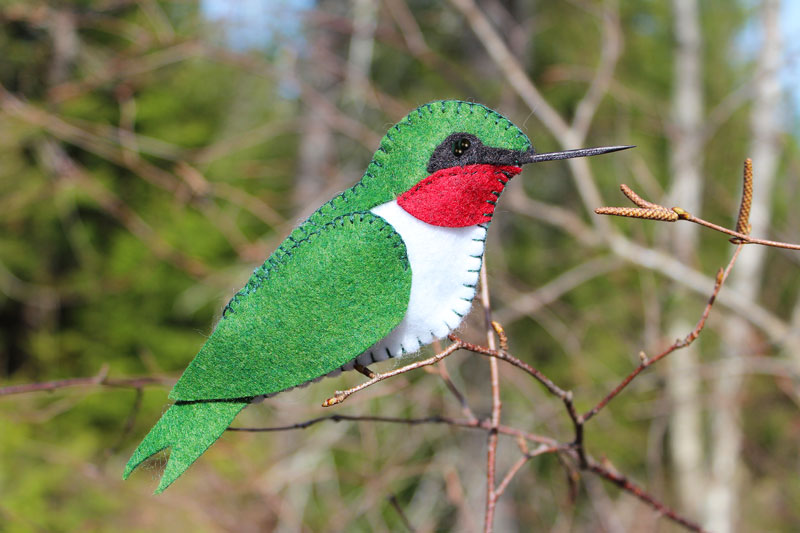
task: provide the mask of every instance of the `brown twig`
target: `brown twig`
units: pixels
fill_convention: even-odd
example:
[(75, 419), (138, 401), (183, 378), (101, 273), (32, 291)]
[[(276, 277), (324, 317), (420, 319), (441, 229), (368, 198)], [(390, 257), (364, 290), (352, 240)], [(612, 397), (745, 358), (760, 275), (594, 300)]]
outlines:
[(546, 444), (542, 444), (531, 452), (527, 452), (514, 463), (495, 490), (496, 496), (498, 498), (504, 493), (513, 478), (526, 463), (535, 457), (548, 453), (553, 453), (559, 451), (559, 447), (544, 445)]
[(358, 363), (354, 363), (354, 369), (363, 375), (370, 379), (376, 378), (377, 374), (367, 367)]
[(110, 456), (118, 452), (124, 444), (134, 429), (135, 422), (141, 408), (143, 396), (143, 387), (134, 388), (135, 392), (134, 401), (121, 432), (115, 443), (106, 450), (106, 456)]
[(386, 379), (426, 366), (434, 364), (450, 355), (461, 347), (457, 342), (447, 347), (446, 349), (430, 358), (387, 372), (379, 374), (377, 372), (372, 379), (359, 385), (343, 391), (336, 391), (333, 397), (328, 398), (321, 406), (328, 407), (341, 403), (353, 394), (368, 387)]
[(692, 331), (683, 338), (676, 341), (654, 357), (648, 358), (644, 352), (640, 353), (640, 364), (627, 376), (605, 397), (581, 417), (584, 423), (593, 417), (637, 377), (643, 371), (676, 350), (684, 348), (688, 346), (697, 339), (704, 326), (721, 288), (737, 259), (743, 245), (741, 243), (736, 249), (726, 268), (719, 270), (712, 293), (699, 320)]
[[(731, 236), (733, 244), (754, 244), (793, 250), (800, 250), (800, 244), (795, 244), (751, 237), (748, 235), (749, 229), (749, 221), (745, 227), (741, 215), (749, 216), (749, 203), (747, 199), (747, 177), (745, 177), (745, 188), (740, 209), (740, 217), (737, 223), (737, 230), (732, 230), (697, 217), (679, 207), (669, 208), (641, 200), (654, 207), (648, 208), (610, 207), (600, 207), (595, 209), (595, 213), (603, 215), (621, 216), (635, 218), (674, 222), (681, 220), (685, 220)], [(636, 194), (624, 184), (620, 187), (627, 196), (626, 190)], [(748, 176), (747, 163), (745, 169), (745, 176)], [(752, 181), (752, 170), (751, 167), (749, 180)], [(752, 197), (752, 185), (750, 185), (750, 197)], [(747, 232), (738, 231), (747, 228)]]
[(446, 365), (446, 361), (442, 360), (436, 366), (439, 375), (445, 383), (446, 386), (459, 403), (463, 414), (470, 420), (476, 420), (477, 418), (469, 405), (465, 395), (458, 389), (452, 380)]
[[(329, 422), (337, 423), (343, 421), (387, 423), (405, 425), (446, 425), (469, 429), (489, 430), (491, 426), (489, 419), (460, 419), (443, 416), (436, 416), (420, 418), (408, 418), (367, 415), (344, 415), (337, 414), (318, 417), (290, 425), (265, 427), (229, 427), (226, 431), (252, 432), (256, 433), (263, 432), (277, 432), (304, 429), (320, 423)], [(500, 425), (497, 429), (499, 434), (536, 443), (558, 450), (568, 449), (569, 445), (562, 444), (552, 438), (528, 432), (509, 426)]]
[[(590, 471), (616, 484), (649, 505), (668, 518), (694, 531), (701, 531), (696, 524), (683, 517), (622, 476), (602, 467), (585, 452), (583, 441), (583, 427), (586, 421), (585, 415), (579, 415), (575, 409), (571, 391), (565, 391), (536, 369), (506, 352), (466, 342), (450, 334), (453, 343), (448, 348), (431, 358), (402, 367), (390, 373), (380, 374), (373, 379), (347, 391), (340, 391), (328, 401), (352, 394), (384, 379), (435, 363), (457, 350), (462, 349), (504, 361), (524, 371), (543, 384), (548, 391), (562, 400), (573, 423), (575, 431), (575, 438), (572, 443), (564, 445), (549, 438), (527, 433), (518, 429), (500, 425), (496, 426), (489, 420), (462, 420), (444, 417), (435, 417), (411, 419), (373, 416), (333, 415), (314, 419), (293, 425), (263, 428), (228, 428), (232, 431), (249, 431), (253, 432), (282, 431), (305, 428), (324, 421), (332, 421), (336, 422), (344, 420), (371, 422), (383, 422), (416, 425), (423, 424), (440, 424), (485, 430), (490, 433), (494, 432), (524, 439), (542, 444), (533, 453), (537, 455), (562, 451), (570, 452), (578, 462), (579, 468)], [(523, 457), (515, 463), (498, 486), (493, 489), (494, 504), (516, 474), (524, 465)], [(701, 321), (704, 322), (711, 308), (707, 308)], [(697, 337), (691, 332), (686, 338)], [(626, 381), (626, 384), (634, 379), (635, 375)]]
[[(492, 403), (491, 426), (487, 439), (487, 483), (486, 506), (484, 529), (485, 533), (490, 533), (493, 529), (493, 523), (497, 500), (499, 496), (496, 485), (496, 463), (498, 439), (498, 433), (497, 428), (500, 423), (502, 404), (500, 394), (500, 382), (498, 365), (496, 359), (490, 359), (490, 378)], [(508, 345), (504, 330), (492, 321), (490, 300), (485, 259), (481, 265), (480, 276), (481, 289), (480, 296), (484, 314), (488, 349), (496, 350), (495, 331), (501, 336), (501, 343)]]
[(430, 425), (440, 424), (471, 428), (481, 428), (481, 422), (477, 421), (457, 419), (443, 416), (434, 416), (422, 418), (406, 418), (364, 415), (353, 415), (333, 414), (314, 418), (301, 422), (289, 425), (268, 427), (229, 427), (226, 431), (253, 432), (277, 432), (304, 429), (323, 422), (332, 422), (337, 423), (342, 421), (371, 422), (389, 423), (409, 425)]
[(706, 531), (700, 525), (682, 516), (652, 496), (645, 490), (629, 480), (627, 477), (609, 468), (603, 466), (594, 460), (590, 459), (586, 468), (591, 472), (612, 483), (652, 507), (662, 515), (691, 531), (700, 532)]
[(147, 376), (130, 378), (108, 378), (105, 366), (96, 376), (88, 377), (74, 378), (8, 386), (0, 388), (0, 396), (49, 391), (66, 388), (78, 387), (97, 386), (138, 389), (150, 385), (164, 385), (171, 386), (176, 380), (172, 378)]
[(414, 533), (416, 530), (411, 523), (404, 512), (397, 499), (395, 494), (392, 494), (387, 497), (387, 500), (397, 513), (405, 527), (412, 533)]
[(451, 334), (449, 338), (456, 344), (460, 344), (460, 348), (479, 354), (504, 361), (524, 371), (539, 382), (552, 394), (560, 399), (564, 405), (573, 423), (576, 436), (573, 444), (578, 454), (581, 465), (586, 463), (585, 453), (582, 446), (583, 434), (583, 423), (578, 414), (574, 405), (572, 392), (562, 389), (540, 371), (505, 351), (499, 351), (466, 342)]
[[(590, 416), (578, 414), (574, 406), (571, 391), (564, 391), (539, 371), (507, 353), (494, 350), (464, 342), (452, 336), (453, 341), (461, 343), (463, 349), (505, 361), (523, 370), (545, 386), (550, 392), (562, 400), (573, 423), (576, 436), (570, 446), (570, 450), (574, 453), (581, 469), (589, 470), (614, 483), (651, 506), (663, 515), (693, 531), (702, 531), (700, 526), (680, 515), (631, 482), (627, 478), (602, 467), (585, 452), (583, 437), (583, 427)], [(694, 340), (702, 329), (702, 326), (692, 331), (686, 338), (676, 343), (676, 347), (670, 351), (686, 346)], [(617, 395), (641, 370), (633, 372), (616, 391)], [(735, 261), (732, 261), (729, 266), (718, 278), (720, 287)], [(704, 324), (711, 307), (707, 306), (698, 324)], [(520, 460), (511, 468), (518, 470), (525, 464)], [(603, 406), (616, 395), (612, 393)], [(660, 354), (659, 359), (667, 355), (668, 353)], [(741, 247), (737, 248), (737, 254)]]

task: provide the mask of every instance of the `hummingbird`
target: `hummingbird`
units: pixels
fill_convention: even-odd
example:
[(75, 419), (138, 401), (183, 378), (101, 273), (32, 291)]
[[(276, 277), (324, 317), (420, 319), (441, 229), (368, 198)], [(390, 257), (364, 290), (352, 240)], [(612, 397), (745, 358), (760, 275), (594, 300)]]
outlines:
[(385, 134), (361, 180), (320, 207), (309, 218), (293, 230), (226, 305), (214, 330), (168, 395), (174, 401), (136, 449), (125, 467), (124, 480), (147, 458), (169, 447), (170, 455), (156, 492), (161, 493), (217, 440), (243, 408), (254, 401), (357, 366), (411, 354), (457, 328), (472, 306), (483, 258), (488, 227), (504, 187), (527, 163), (596, 155), (625, 149), (631, 146), (612, 146), (538, 154), (525, 134), (506, 117), (478, 103), (448, 100), (431, 102), (412, 111)]

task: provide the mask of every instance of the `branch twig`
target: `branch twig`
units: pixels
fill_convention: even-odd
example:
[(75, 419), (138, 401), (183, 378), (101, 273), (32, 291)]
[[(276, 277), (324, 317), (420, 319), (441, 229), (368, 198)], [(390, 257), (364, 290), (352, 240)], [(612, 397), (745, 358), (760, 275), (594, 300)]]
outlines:
[(635, 378), (643, 371), (676, 350), (687, 347), (697, 339), (704, 326), (721, 288), (737, 259), (743, 245), (739, 244), (727, 266), (719, 271), (715, 281), (715, 286), (703, 312), (694, 329), (682, 339), (677, 339), (674, 343), (652, 358), (648, 358), (644, 352), (640, 353), (640, 364), (627, 376), (603, 399), (580, 418), (585, 422), (592, 418), (626, 387)]
[(750, 226), (748, 220), (750, 209), (750, 203), (752, 199), (752, 167), (749, 159), (745, 162), (744, 187), (736, 230), (732, 230), (697, 217), (679, 207), (668, 208), (644, 200), (625, 184), (620, 186), (623, 193), (634, 203), (640, 207), (636, 208), (624, 207), (600, 207), (595, 209), (596, 214), (618, 216), (673, 222), (685, 220), (731, 236), (731, 242), (735, 244), (755, 244), (793, 250), (800, 250), (800, 244), (796, 244), (757, 238), (749, 236)]
[[(229, 427), (226, 431), (251, 432), (255, 433), (266, 432), (277, 432), (304, 429), (320, 423), (329, 422), (337, 423), (343, 421), (387, 423), (405, 425), (446, 425), (469, 429), (489, 430), (491, 426), (489, 419), (459, 419), (442, 416), (436, 416), (421, 418), (407, 418), (364, 415), (344, 415), (337, 414), (318, 417), (290, 425), (263, 427)], [(499, 425), (497, 429), (500, 434), (515, 438), (537, 443), (558, 450), (562, 450), (569, 447), (551, 438), (539, 435), (508, 426)]]
[[(486, 505), (484, 528), (485, 533), (491, 533), (493, 529), (493, 523), (497, 500), (499, 496), (496, 485), (496, 463), (498, 439), (498, 433), (497, 428), (500, 423), (502, 404), (500, 396), (500, 382), (498, 365), (496, 359), (489, 359), (492, 406), (491, 421), (491, 428), (488, 434), (487, 445), (487, 482)], [(501, 346), (507, 346), (507, 339), (503, 330), (498, 324), (492, 321), (491, 308), (485, 258), (481, 266), (480, 277), (481, 292), (480, 296), (484, 314), (488, 348), (492, 350), (496, 349), (495, 331), (501, 339)]]
[(105, 366), (96, 376), (88, 377), (74, 378), (8, 386), (0, 388), (0, 396), (49, 391), (66, 388), (76, 387), (99, 386), (123, 388), (139, 388), (151, 385), (163, 385), (170, 386), (174, 384), (175, 379), (166, 377), (148, 376), (128, 378), (107, 378), (107, 369)]
[(345, 401), (348, 397), (357, 392), (386, 379), (426, 366), (432, 365), (436, 363), (450, 355), (461, 347), (459, 343), (454, 343), (441, 352), (428, 359), (416, 362), (406, 366), (387, 372), (379, 374), (375, 372), (375, 377), (359, 385), (343, 391), (336, 391), (334, 395), (323, 402), (322, 407), (329, 407)]
[(397, 499), (395, 494), (392, 494), (387, 497), (387, 500), (397, 513), (405, 527), (407, 528), (409, 532), (414, 533), (416, 530), (411, 523), (400, 505)]
[(591, 458), (587, 466), (589, 471), (614, 484), (652, 507), (662, 515), (691, 531), (700, 532), (706, 531), (699, 524), (682, 516), (656, 499), (643, 489), (631, 481), (625, 476), (609, 468), (603, 466)]

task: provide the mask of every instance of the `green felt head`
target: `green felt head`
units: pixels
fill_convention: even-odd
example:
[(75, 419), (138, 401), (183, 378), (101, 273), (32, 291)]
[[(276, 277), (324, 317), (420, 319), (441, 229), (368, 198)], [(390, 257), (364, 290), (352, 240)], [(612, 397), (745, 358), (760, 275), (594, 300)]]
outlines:
[(395, 198), (429, 175), (427, 165), (435, 148), (451, 135), (458, 132), (474, 134), (485, 146), (520, 151), (527, 150), (532, 146), (527, 136), (509, 120), (498, 113), (480, 104), (458, 101), (436, 101), (420, 107), (410, 113), (387, 132), (366, 171), (362, 183)]

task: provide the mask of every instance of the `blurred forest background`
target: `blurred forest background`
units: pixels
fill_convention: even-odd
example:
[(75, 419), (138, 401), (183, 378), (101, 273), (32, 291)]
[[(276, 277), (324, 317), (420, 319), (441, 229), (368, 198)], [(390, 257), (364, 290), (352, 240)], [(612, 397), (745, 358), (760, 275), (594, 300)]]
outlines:
[[(755, 159), (754, 236), (800, 242), (800, 180), (797, 43), (798, 3), (787, 0), (581, 0), (564, 1), (286, 0), (271, 2), (125, 0), (41, 1), (0, 0), (0, 386), (73, 378), (88, 379), (58, 391), (0, 395), (0, 531), (401, 531), (405, 526), (392, 500), (419, 531), (481, 531), (485, 493), (486, 432), (445, 426), (338, 422), (278, 433), (229, 432), (168, 491), (154, 498), (158, 461), (122, 483), (122, 465), (167, 405), (168, 388), (199, 348), (228, 299), (291, 229), (329, 197), (357, 181), (385, 131), (414, 107), (441, 97), (474, 100), (498, 110), (524, 129), (540, 151), (631, 143), (637, 149), (599, 158), (537, 164), (511, 183), (491, 226), (487, 257), (494, 315), (508, 330), (511, 351), (574, 393), (579, 409), (589, 409), (638, 363), (638, 352), (655, 353), (692, 329), (733, 247), (724, 236), (690, 225), (597, 217), (591, 210), (602, 205), (625, 205), (617, 187), (624, 181), (651, 201), (678, 206), (728, 227), (734, 225), (744, 157)], [(586, 447), (675, 509), (714, 531), (796, 531), (800, 522), (800, 257), (799, 253), (746, 246), (698, 343), (649, 369), (587, 427)], [(555, 453), (529, 460), (498, 502), (496, 531), (676, 531), (678, 527), (635, 498), (594, 475), (582, 474), (575, 493)], [(250, 406), (234, 423), (239, 426), (288, 425), (328, 413), (417, 417), (462, 414), (442, 379), (420, 370), (373, 387), (331, 411), (319, 406), (324, 399), (365, 379), (354, 372)], [(501, 364), (503, 423), (568, 441), (572, 427), (560, 403), (527, 377)], [(460, 352), (447, 360), (448, 371), (479, 417), (489, 414), (488, 362), (478, 356)], [(497, 462), (501, 476), (520, 455), (513, 439), (502, 438)], [(465, 339), (485, 339), (477, 309), (461, 331)]]

